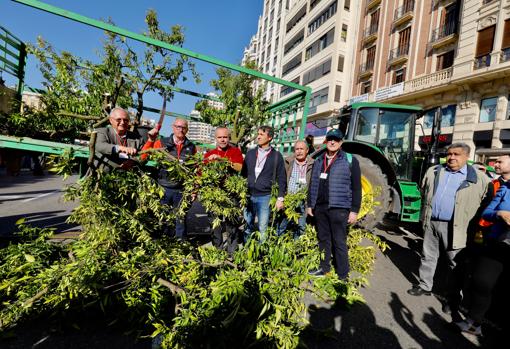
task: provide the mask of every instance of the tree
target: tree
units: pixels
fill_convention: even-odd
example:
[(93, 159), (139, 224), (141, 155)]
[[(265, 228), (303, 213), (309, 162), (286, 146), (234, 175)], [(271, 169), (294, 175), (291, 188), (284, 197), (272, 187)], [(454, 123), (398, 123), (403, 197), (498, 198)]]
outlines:
[[(217, 92), (221, 92), (219, 98), (225, 107), (220, 110), (208, 105), (206, 99), (197, 103), (195, 108), (200, 112), (204, 122), (212, 124), (214, 126), (228, 126), (231, 130), (231, 139), (233, 143), (243, 145), (249, 142), (251, 136), (257, 128), (267, 120), (268, 116), (266, 109), (269, 104), (263, 97), (265, 88), (262, 84), (258, 89), (253, 86), (261, 79), (250, 75), (242, 73), (237, 74), (226, 68), (218, 68), (216, 72), (218, 76), (218, 80), (212, 80), (211, 85)], [(256, 69), (256, 62), (250, 61), (245, 64), (245, 68)]]
[[(41, 38), (37, 39), (37, 45), (29, 45), (29, 52), (39, 60), (39, 68), (44, 79), (43, 84), (46, 91), (42, 96), (43, 110), (32, 110), (28, 108), (21, 112), (2, 117), (4, 132), (10, 134), (62, 140), (75, 138), (81, 132), (85, 132), (90, 124), (104, 121), (110, 110), (116, 105), (125, 108), (132, 107), (136, 109), (135, 123), (140, 121), (143, 111), (145, 93), (154, 92), (166, 95), (169, 100), (173, 97), (170, 88), (180, 80), (186, 80), (186, 73), (190, 72), (196, 82), (200, 81), (193, 62), (187, 57), (161, 48), (146, 44), (142, 53), (131, 47), (125, 37), (106, 32), (106, 37), (99, 52), (100, 64), (77, 57), (66, 51), (59, 53), (48, 43)], [(148, 10), (145, 19), (147, 27), (146, 35), (158, 40), (177, 46), (182, 46), (184, 42), (184, 34), (181, 26), (175, 25), (168, 32), (161, 30), (156, 11)]]

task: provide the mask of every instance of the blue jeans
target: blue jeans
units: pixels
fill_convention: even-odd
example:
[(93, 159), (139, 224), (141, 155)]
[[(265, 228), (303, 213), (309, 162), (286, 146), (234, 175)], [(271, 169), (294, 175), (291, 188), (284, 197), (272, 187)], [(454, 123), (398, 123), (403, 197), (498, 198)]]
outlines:
[(260, 231), (261, 237), (261, 241), (263, 241), (267, 238), (265, 233), (267, 229), (269, 221), (270, 209), (269, 204), (271, 196), (269, 195), (264, 196), (251, 196), (248, 200), (247, 206), (244, 213), (244, 217), (246, 222), (246, 227), (244, 233), (244, 241), (247, 242), (251, 236), (254, 231), (255, 217), (257, 217), (258, 222), (258, 226), (256, 230)]
[[(169, 188), (165, 187), (165, 195), (161, 203), (166, 204), (174, 208), (176, 208), (179, 206), (182, 199), (182, 189)], [(182, 220), (176, 219), (175, 226), (175, 237), (179, 239), (185, 239), (187, 236), (185, 220), (186, 219)]]
[(292, 221), (290, 221), (284, 216), (281, 222), (278, 227), (277, 233), (280, 237), (288, 229), (293, 232), (294, 239), (296, 239), (303, 235), (305, 231), (306, 221), (307, 216), (305, 206), (303, 202), (298, 208), (297, 206), (296, 212), (299, 213), (299, 216), (297, 224)]

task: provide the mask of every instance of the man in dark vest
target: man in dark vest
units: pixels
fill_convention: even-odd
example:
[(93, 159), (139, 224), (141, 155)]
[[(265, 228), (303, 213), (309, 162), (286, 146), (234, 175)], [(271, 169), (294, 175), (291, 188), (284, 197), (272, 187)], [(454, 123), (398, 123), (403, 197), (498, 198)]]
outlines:
[[(186, 120), (181, 118), (176, 118), (172, 126), (173, 132), (169, 137), (160, 138), (156, 140), (158, 133), (157, 127), (148, 133), (149, 139), (142, 149), (144, 150), (155, 148), (164, 148), (181, 163), (185, 162), (187, 158), (196, 153), (196, 147), (186, 136), (188, 129), (188, 124)], [(158, 182), (165, 188), (165, 196), (162, 202), (176, 208), (180, 203), (182, 199), (183, 183), (175, 181), (169, 178), (166, 170), (160, 170)], [(187, 235), (185, 221), (177, 219), (175, 225), (175, 234), (176, 238), (182, 240), (186, 239)]]
[(334, 129), (328, 132), (326, 136), (326, 153), (315, 160), (312, 171), (309, 188), (307, 213), (311, 216), (315, 216), (317, 224), (317, 234), (319, 242), (319, 249), (324, 253), (324, 257), (321, 261), (319, 269), (310, 273), (321, 277), (330, 271), (330, 263), (332, 254), (335, 271), (340, 279), (347, 279), (349, 272), (349, 267), (347, 243), (347, 225), (356, 222), (358, 213), (361, 206), (361, 176), (359, 164), (356, 158), (350, 156), (341, 150), (343, 134), (340, 130)]

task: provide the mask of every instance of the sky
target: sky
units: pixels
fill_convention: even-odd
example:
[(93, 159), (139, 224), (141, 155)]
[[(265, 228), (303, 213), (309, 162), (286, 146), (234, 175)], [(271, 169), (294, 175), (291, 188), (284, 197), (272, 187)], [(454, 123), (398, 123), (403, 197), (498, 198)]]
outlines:
[[(180, 0), (85, 0), (45, 0), (44, 2), (87, 17), (100, 20), (111, 18), (116, 25), (131, 32), (142, 33), (145, 29), (144, 17), (148, 9), (156, 10), (161, 28), (168, 30), (176, 23), (184, 28), (185, 41), (183, 47), (187, 49), (232, 63), (239, 64), (242, 58), (244, 49), (249, 43), (252, 36), (256, 33), (258, 20), (263, 8), (263, 0)], [(58, 50), (68, 51), (77, 56), (97, 62), (97, 51), (101, 46), (101, 41), (105, 34), (99, 29), (91, 27), (8, 0), (0, 0), (0, 25), (25, 42), (34, 43), (37, 37), (41, 36)], [(201, 75), (201, 83), (197, 84), (191, 79), (184, 83), (178, 83), (178, 87), (206, 94), (214, 90), (209, 85), (210, 80), (216, 78), (215, 66), (196, 61), (198, 71)], [(192, 110), (197, 98), (177, 93), (175, 99), (167, 105), (167, 110), (187, 115)], [(27, 62), (25, 84), (31, 87), (40, 88), (42, 79), (37, 66), (37, 60), (30, 55)], [(161, 97), (154, 95), (145, 95), (143, 104), (160, 109), (162, 104)], [(166, 118), (162, 132), (169, 135), (171, 119)], [(9, 85), (16, 82), (4, 72), (2, 75)], [(158, 120), (158, 115), (147, 113), (148, 117)]]

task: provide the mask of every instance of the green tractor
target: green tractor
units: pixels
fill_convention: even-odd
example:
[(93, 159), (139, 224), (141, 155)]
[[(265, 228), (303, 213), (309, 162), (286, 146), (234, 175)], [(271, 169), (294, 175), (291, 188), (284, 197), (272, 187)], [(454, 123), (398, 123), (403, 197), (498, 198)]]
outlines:
[[(400, 221), (411, 222), (418, 222), (420, 218), (421, 200), (419, 185), (424, 172), (429, 165), (437, 162), (437, 143), (432, 142), (432, 147), (425, 152), (419, 152), (414, 150), (416, 120), (422, 116), (422, 111), (421, 107), (378, 103), (360, 102), (342, 108), (337, 118), (325, 123), (325, 120), (316, 120), (316, 125), (320, 127), (336, 125), (345, 134), (342, 150), (352, 154), (358, 159), (361, 168), (363, 200), (370, 200), (374, 202), (374, 213), (360, 212), (360, 225), (369, 229), (380, 223), (387, 214), (396, 215)], [(440, 115), (434, 118), (433, 130), (438, 129)], [(320, 151), (315, 153), (314, 157), (318, 155)], [(437, 130), (432, 138), (437, 135)]]

